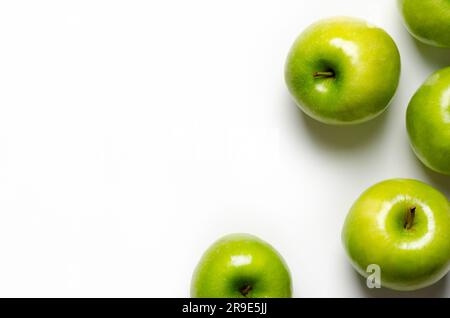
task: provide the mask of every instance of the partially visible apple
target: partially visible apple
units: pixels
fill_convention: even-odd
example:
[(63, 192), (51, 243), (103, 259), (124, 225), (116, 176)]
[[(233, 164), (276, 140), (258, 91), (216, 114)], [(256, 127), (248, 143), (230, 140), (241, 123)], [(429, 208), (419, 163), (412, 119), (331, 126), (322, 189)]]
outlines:
[(299, 107), (308, 115), (315, 119), (324, 123), (337, 125), (358, 123), (370, 120), (380, 114), (385, 110), (396, 91), (399, 81), (401, 65), (399, 51), (393, 40), (384, 30), (359, 19), (347, 17), (336, 17), (322, 20), (310, 26), (297, 38), (290, 51), (285, 66), (285, 80), (289, 90)]
[(362, 194), (354, 204), (346, 218), (342, 233), (343, 244), (353, 266), (363, 276), (368, 276), (366, 270), (368, 266), (374, 264), (379, 266), (381, 270), (381, 285), (396, 290), (414, 290), (428, 286), (439, 280), (448, 272), (450, 263), (450, 203), (444, 195), (430, 186), (418, 181), (409, 179), (394, 179), (381, 182), (371, 187)]
[(405, 25), (410, 33), (419, 40), (427, 44), (440, 47), (450, 47), (450, 0), (397, 0)]
[(191, 283), (191, 297), (198, 298), (288, 298), (292, 295), (291, 279), (288, 268), (282, 257), (271, 245), (252, 235), (246, 234), (232, 234), (219, 239), (205, 252), (195, 270)]
[(418, 157), (426, 166), (435, 171), (446, 175), (450, 175), (450, 66), (431, 75), (419, 89), (412, 98), (407, 109), (406, 122), (411, 144), (414, 151)]

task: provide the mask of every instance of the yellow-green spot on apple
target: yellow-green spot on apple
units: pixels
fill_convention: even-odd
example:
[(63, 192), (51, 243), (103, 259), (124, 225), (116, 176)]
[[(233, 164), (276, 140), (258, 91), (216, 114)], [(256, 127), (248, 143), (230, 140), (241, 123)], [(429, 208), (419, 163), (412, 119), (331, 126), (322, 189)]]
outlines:
[(433, 46), (442, 47), (450, 47), (450, 0), (398, 0), (398, 5), (406, 27), (411, 34), (417, 39), (422, 42)]
[(373, 264), (379, 265), (381, 272), (381, 285), (395, 290), (414, 290), (426, 287), (438, 281), (448, 272), (450, 263), (450, 207), (448, 199), (441, 193), (432, 187), (419, 181), (410, 179), (393, 179), (381, 182), (371, 187), (362, 194), (352, 206), (346, 218), (342, 233), (343, 244), (353, 267), (362, 275), (366, 277), (370, 274), (366, 272), (367, 267)]
[(288, 298), (292, 296), (292, 290), (290, 272), (281, 255), (270, 245), (264, 241), (250, 234), (230, 234), (220, 239), (210, 246), (201, 259), (194, 272), (191, 283), (191, 297), (198, 298)]
[(288, 55), (285, 67), (285, 81), (290, 92), (298, 106), (308, 115), (315, 119), (324, 123), (338, 125), (359, 123), (367, 121), (382, 113), (388, 106), (398, 87), (401, 65), (399, 51), (394, 41), (384, 30), (359, 19), (347, 17), (336, 17), (319, 21), (308, 27), (295, 41)]
[(408, 106), (406, 117), (406, 123), (411, 145), (418, 158), (429, 168), (441, 174), (450, 175), (450, 66), (431, 75), (413, 96)]

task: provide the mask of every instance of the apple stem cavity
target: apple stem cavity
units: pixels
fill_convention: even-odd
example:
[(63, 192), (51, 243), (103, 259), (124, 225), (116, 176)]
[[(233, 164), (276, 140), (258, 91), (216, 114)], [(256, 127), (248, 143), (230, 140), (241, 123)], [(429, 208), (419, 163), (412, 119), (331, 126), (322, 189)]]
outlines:
[(240, 289), (240, 293), (245, 297), (247, 297), (249, 293), (252, 289), (252, 287), (248, 284), (247, 284), (241, 288)]
[(416, 208), (414, 205), (413, 207), (409, 208), (406, 214), (405, 220), (404, 227), (406, 230), (410, 230), (412, 227), (414, 223)]
[(335, 73), (331, 71), (318, 71), (320, 72), (315, 72), (313, 75), (314, 78), (333, 78), (335, 77)]

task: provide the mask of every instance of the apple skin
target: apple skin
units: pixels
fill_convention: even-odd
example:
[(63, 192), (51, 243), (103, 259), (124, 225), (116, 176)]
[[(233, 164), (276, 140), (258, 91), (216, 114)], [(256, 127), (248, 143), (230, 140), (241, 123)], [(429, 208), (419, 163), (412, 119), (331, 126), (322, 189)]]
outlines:
[(440, 47), (450, 47), (450, 0), (397, 0), (400, 11), (403, 17), (404, 23), (410, 34), (420, 41), (429, 45)]
[[(363, 20), (347, 17), (335, 17), (319, 21), (313, 24), (300, 34), (294, 43), (288, 55), (285, 67), (285, 81), (290, 92), (298, 106), (309, 116), (323, 123), (338, 125), (362, 123), (380, 115), (388, 106), (397, 89), (400, 76), (401, 64), (399, 51), (393, 39), (383, 30), (370, 24)], [(330, 71), (335, 75), (330, 77), (315, 77), (316, 72), (326, 72)]]
[[(353, 266), (362, 276), (367, 277), (366, 269), (369, 264), (378, 264), (381, 269), (381, 286), (397, 290), (414, 290), (428, 286), (438, 281), (448, 272), (450, 263), (450, 209), (448, 200), (444, 195), (430, 186), (418, 181), (409, 179), (392, 179), (376, 184), (364, 192), (353, 205), (345, 221), (342, 233), (343, 244)], [(406, 213), (412, 206), (416, 207), (414, 221), (411, 229), (405, 229), (404, 225)]]
[[(290, 298), (292, 294), (291, 278), (287, 265), (279, 253), (270, 245), (264, 241), (250, 234), (230, 234), (218, 240), (205, 252), (195, 270), (191, 283), (191, 297), (196, 298)], [(245, 295), (240, 291), (247, 286), (251, 286), (251, 290)]]
[(406, 117), (406, 123), (411, 145), (416, 155), (426, 166), (435, 171), (446, 175), (450, 175), (450, 66), (431, 75), (419, 89), (412, 98), (408, 106)]

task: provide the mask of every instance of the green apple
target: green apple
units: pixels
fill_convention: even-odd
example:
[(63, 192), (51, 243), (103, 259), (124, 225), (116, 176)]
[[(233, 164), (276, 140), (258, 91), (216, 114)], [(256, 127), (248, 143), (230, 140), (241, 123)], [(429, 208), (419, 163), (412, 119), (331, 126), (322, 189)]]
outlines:
[(393, 39), (383, 30), (360, 19), (345, 17), (336, 17), (322, 20), (308, 27), (295, 41), (287, 58), (285, 69), (285, 80), (289, 91), (300, 108), (308, 115), (315, 119), (324, 123), (337, 125), (358, 123), (370, 120), (380, 114), (385, 110), (396, 91), (399, 81), (401, 65), (399, 51)]
[(205, 252), (195, 270), (191, 284), (191, 296), (197, 298), (291, 298), (292, 291), (290, 274), (287, 265), (279, 253), (269, 244), (254, 236), (247, 234), (232, 234), (219, 239)]
[(436, 282), (448, 272), (450, 263), (450, 207), (447, 198), (441, 193), (430, 186), (418, 181), (409, 179), (394, 179), (381, 182), (371, 187), (362, 194), (354, 204), (346, 218), (342, 233), (343, 244), (353, 266), (362, 275), (366, 277), (370, 274), (366, 272), (369, 265), (378, 265), (381, 271), (381, 286), (397, 290), (414, 290), (428, 286)]
[(450, 47), (450, 0), (398, 0), (398, 4), (406, 26), (409, 32), (417, 39), (427, 44), (440, 47)]
[(411, 144), (414, 151), (418, 157), (426, 166), (435, 171), (443, 174), (450, 175), (450, 67), (449, 67), (436, 72), (428, 78), (415, 94), (411, 100), (407, 109), (406, 122)]

